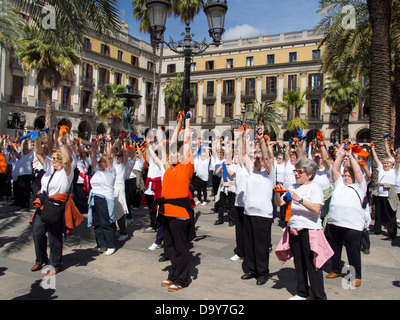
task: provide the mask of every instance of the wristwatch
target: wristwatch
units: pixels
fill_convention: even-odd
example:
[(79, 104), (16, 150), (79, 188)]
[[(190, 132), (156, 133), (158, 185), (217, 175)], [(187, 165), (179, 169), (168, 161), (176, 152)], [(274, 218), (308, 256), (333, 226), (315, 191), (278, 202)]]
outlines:
[(303, 204), (303, 198), (302, 198), (297, 202), (301, 205)]

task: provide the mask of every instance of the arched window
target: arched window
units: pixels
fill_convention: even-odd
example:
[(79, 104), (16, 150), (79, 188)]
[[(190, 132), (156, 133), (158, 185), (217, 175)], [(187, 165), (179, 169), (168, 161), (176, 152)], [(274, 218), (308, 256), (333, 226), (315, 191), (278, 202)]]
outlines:
[(359, 131), (356, 136), (356, 142), (360, 144), (363, 143), (369, 143), (371, 140), (371, 133), (369, 129), (366, 128)]

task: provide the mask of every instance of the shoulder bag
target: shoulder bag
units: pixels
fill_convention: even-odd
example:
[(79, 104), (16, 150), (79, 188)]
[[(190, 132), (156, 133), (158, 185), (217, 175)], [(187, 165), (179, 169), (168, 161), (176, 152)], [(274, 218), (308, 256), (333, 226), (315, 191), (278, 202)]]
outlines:
[(69, 191), (66, 199), (67, 200), (62, 203), (57, 202), (49, 199), (48, 194), (49, 185), (56, 171), (54, 171), (49, 180), (46, 194), (44, 198), (42, 211), (40, 215), (40, 219), (44, 222), (50, 224), (54, 224), (58, 222), (62, 217), (63, 216), (66, 203), (68, 200), (70, 192), (70, 189)]

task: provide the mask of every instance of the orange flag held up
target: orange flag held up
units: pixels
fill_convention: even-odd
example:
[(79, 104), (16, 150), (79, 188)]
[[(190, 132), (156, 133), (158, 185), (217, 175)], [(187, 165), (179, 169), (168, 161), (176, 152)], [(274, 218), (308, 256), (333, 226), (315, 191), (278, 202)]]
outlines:
[[(287, 203), (285, 215), (285, 220), (286, 222), (290, 220), (291, 210), (291, 201), (288, 203)], [(275, 186), (274, 191), (281, 194), (288, 192), (289, 190), (282, 189), (282, 185), (279, 184)]]
[(59, 129), (59, 137), (63, 136), (63, 135), (67, 134), (67, 133), (69, 129), (69, 127), (64, 125), (61, 125)]

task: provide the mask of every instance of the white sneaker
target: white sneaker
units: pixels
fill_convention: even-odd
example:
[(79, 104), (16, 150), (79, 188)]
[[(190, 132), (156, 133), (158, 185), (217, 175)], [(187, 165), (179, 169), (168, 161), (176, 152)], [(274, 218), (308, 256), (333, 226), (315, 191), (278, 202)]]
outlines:
[(232, 261), (244, 260), (243, 259), (243, 258), (238, 256), (237, 254), (236, 254), (229, 259)]
[(208, 202), (204, 201), (200, 204), (203, 206), (207, 205), (207, 203)]
[(106, 252), (105, 251), (105, 255), (111, 255), (115, 252), (115, 248), (108, 248)]
[(197, 205), (201, 203), (198, 199), (195, 204)]
[(126, 235), (120, 235), (118, 239), (118, 241), (123, 241), (127, 239), (128, 237), (128, 235), (124, 234)]
[(308, 298), (299, 296), (300, 295), (295, 295), (290, 298), (287, 300), (308, 300)]
[(155, 243), (153, 243), (148, 249), (148, 250), (153, 251), (157, 249), (160, 249), (161, 247), (161, 246)]

